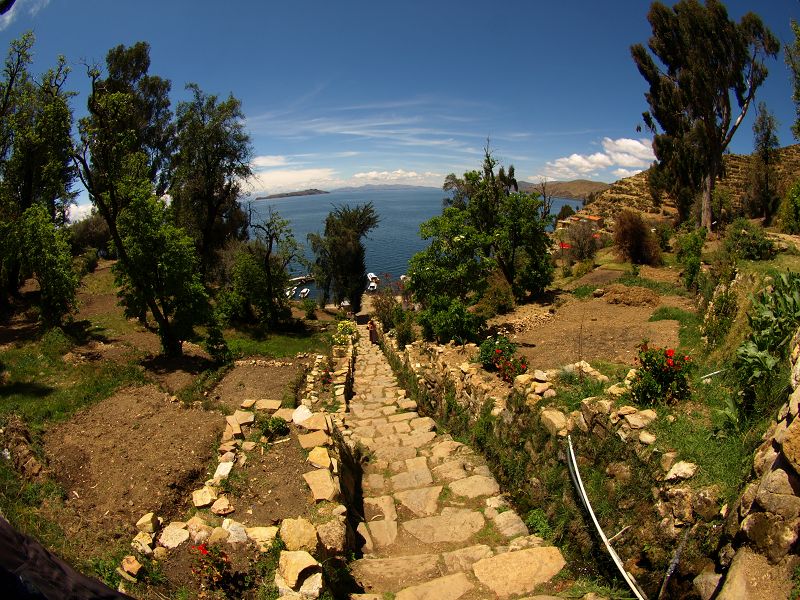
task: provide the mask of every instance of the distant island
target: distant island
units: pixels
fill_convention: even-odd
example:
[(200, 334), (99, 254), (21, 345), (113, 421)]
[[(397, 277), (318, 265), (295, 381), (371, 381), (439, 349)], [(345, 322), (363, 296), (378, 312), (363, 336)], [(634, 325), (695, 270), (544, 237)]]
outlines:
[(307, 196), (312, 195), (327, 194), (331, 192), (315, 189), (307, 189), (305, 190), (273, 194), (265, 196), (261, 196), (254, 198), (257, 200), (270, 199), (274, 199), (292, 197)]

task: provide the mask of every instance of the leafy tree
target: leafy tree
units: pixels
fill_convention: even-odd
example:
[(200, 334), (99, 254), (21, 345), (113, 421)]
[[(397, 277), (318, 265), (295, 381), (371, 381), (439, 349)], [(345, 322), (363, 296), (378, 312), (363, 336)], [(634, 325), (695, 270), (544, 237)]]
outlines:
[(23, 213), (21, 232), (22, 245), (25, 250), (25, 266), (35, 277), (40, 289), (40, 307), (42, 319), (46, 325), (53, 326), (61, 324), (64, 318), (74, 308), (76, 300), (76, 291), (79, 281), (73, 267), (71, 254), (64, 230), (56, 227), (44, 206), (40, 204), (34, 204)]
[(322, 302), (327, 301), (332, 290), (334, 301), (338, 303), (345, 299), (349, 300), (352, 312), (357, 313), (361, 310), (361, 299), (367, 284), (365, 260), (365, 250), (362, 240), (369, 232), (377, 226), (380, 220), (371, 202), (357, 207), (337, 206), (326, 218), (324, 235), (316, 234), (309, 234), (308, 239), (315, 256), (314, 272), (316, 281), (322, 292)]
[(777, 175), (775, 168), (779, 143), (776, 132), (777, 128), (777, 121), (772, 113), (767, 110), (765, 103), (761, 102), (758, 106), (755, 120), (753, 125), (754, 143), (754, 150), (751, 160), (750, 205), (750, 211), (753, 216), (763, 216), (768, 224), (771, 220), (773, 215), (777, 209), (780, 198), (777, 189)]
[(784, 49), (785, 53), (785, 61), (790, 70), (793, 87), (793, 94), (792, 98), (795, 105), (796, 116), (795, 121), (791, 128), (793, 135), (796, 139), (800, 140), (800, 25), (795, 20), (791, 20), (791, 26), (794, 37), (793, 41), (790, 45), (786, 45)]
[(556, 216), (556, 220), (560, 221), (566, 219), (575, 214), (575, 211), (572, 206), (568, 204), (564, 204), (560, 209)]
[[(67, 217), (67, 209), (75, 197), (71, 189), (75, 176), (71, 161), (71, 141), (72, 113), (69, 103), (72, 95), (64, 89), (69, 70), (63, 57), (59, 57), (55, 68), (49, 70), (37, 79), (29, 73), (34, 37), (30, 32), (11, 43), (0, 81), (0, 224), (0, 303), (6, 303), (8, 294), (15, 294), (18, 289), (28, 249), (22, 243), (25, 212), (35, 206), (42, 206), (51, 224), (63, 227)], [(48, 286), (42, 279), (53, 272), (44, 269), (37, 275), (43, 288)], [(51, 311), (42, 306), (42, 314), (46, 316)]]
[(195, 84), (187, 84), (187, 89), (193, 93), (192, 101), (180, 103), (177, 108), (177, 149), (172, 162), (174, 173), (170, 190), (178, 223), (194, 236), (201, 260), (201, 271), (205, 279), (214, 261), (215, 251), (230, 239), (247, 239), (247, 218), (238, 201), (241, 191), (241, 182), (252, 174), (249, 163), (252, 152), (249, 136), (244, 128), (244, 116), (241, 110), (241, 102), (232, 96), (221, 102), (216, 95), (207, 95)]
[(495, 173), (498, 164), (487, 147), (482, 171), (468, 171), (462, 179), (450, 174), (445, 181), (444, 190), (452, 192), (452, 200), (441, 216), (433, 218), (421, 226), (422, 237), (432, 240), (430, 247), (412, 258), (410, 288), (421, 302), (431, 295), (442, 294), (463, 300), (470, 294), (480, 295), (485, 288), (486, 277), (493, 267), (498, 266), (518, 299), (529, 293), (539, 294), (553, 279), (546, 226), (551, 222), (538, 195), (519, 192), (512, 165), (507, 172), (502, 167)]
[[(777, 55), (779, 43), (757, 15), (748, 12), (738, 23), (729, 20), (726, 8), (719, 0), (709, 0), (703, 5), (697, 0), (681, 0), (672, 9), (659, 2), (652, 3), (648, 16), (653, 34), (648, 43), (652, 56), (641, 43), (631, 47), (631, 54), (639, 71), (650, 86), (645, 96), (651, 110), (643, 113), (644, 122), (654, 134), (653, 148), (661, 168), (669, 174), (670, 187), (676, 190), (697, 189), (699, 180), (703, 186), (701, 225), (711, 229), (711, 202), (717, 176), (724, 175), (722, 155), (742, 121), (767, 73), (763, 59)], [(732, 111), (731, 94), (736, 102), (738, 116)], [(686, 219), (687, 213), (683, 209), (680, 216)]]
[(259, 293), (252, 303), (259, 308), (261, 321), (273, 326), (290, 314), (288, 302), (284, 292), (289, 285), (289, 274), (288, 269), (291, 264), (307, 265), (302, 248), (295, 239), (288, 220), (284, 219), (270, 207), (266, 218), (260, 222), (253, 221), (251, 209), (250, 218), (251, 227), (256, 233), (256, 240), (247, 246), (255, 263), (256, 271), (253, 275), (258, 283)]
[(464, 301), (472, 292), (481, 294), (485, 285), (487, 276), (496, 263), (487, 257), (484, 250), (488, 245), (485, 235), (481, 234), (471, 222), (467, 213), (454, 207), (444, 209), (443, 215), (430, 219), (420, 225), (420, 234), (423, 239), (431, 240), (427, 248), (416, 254), (410, 259), (408, 269), (410, 276), (408, 288), (421, 303), (428, 304), (433, 297), (444, 295)]
[(126, 258), (117, 262), (113, 268), (127, 317), (137, 316), (147, 308), (158, 315), (158, 332), (164, 353), (173, 356), (181, 354), (181, 343), (192, 335), (194, 324), (208, 321), (210, 316), (207, 295), (199, 274), (198, 263), (191, 238), (181, 229), (172, 224), (168, 209), (163, 200), (154, 197), (145, 181), (118, 219), (118, 230)]
[(155, 319), (164, 354), (179, 355), (193, 325), (208, 317), (205, 291), (202, 285), (191, 239), (179, 228), (169, 222), (167, 207), (157, 197), (165, 190), (168, 158), (171, 151), (172, 129), (168, 95), (170, 82), (149, 74), (149, 46), (143, 42), (128, 48), (119, 46), (109, 51), (106, 59), (108, 74), (104, 80), (98, 68), (90, 68), (91, 90), (88, 101), (88, 115), (79, 122), (80, 144), (74, 156), (82, 180), (95, 207), (106, 221), (118, 259), (115, 268), (126, 313), (144, 320), (148, 310)]

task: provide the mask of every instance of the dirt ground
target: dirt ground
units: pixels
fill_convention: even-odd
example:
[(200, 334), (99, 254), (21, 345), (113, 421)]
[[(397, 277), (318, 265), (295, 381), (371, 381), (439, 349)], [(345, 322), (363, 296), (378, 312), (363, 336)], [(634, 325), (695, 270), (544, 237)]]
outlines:
[[(634, 365), (637, 354), (637, 345), (645, 339), (657, 346), (673, 347), (678, 344), (679, 322), (670, 320), (649, 322), (653, 313), (659, 306), (673, 306), (690, 310), (692, 306), (686, 299), (673, 296), (655, 296), (655, 303), (650, 303), (651, 293), (642, 293), (643, 301), (638, 305), (629, 305), (622, 302), (612, 304), (608, 301), (616, 296), (582, 299), (569, 296), (562, 296), (565, 300), (551, 312), (549, 307), (538, 307), (538, 314), (528, 316), (523, 329), (509, 335), (519, 346), (519, 352), (527, 358), (532, 368), (545, 370), (559, 367), (581, 360), (591, 361), (602, 360)], [(535, 313), (536, 306), (527, 310)], [(639, 296), (633, 287), (632, 295)]]
[(69, 534), (84, 537), (89, 544), (102, 544), (117, 536), (118, 529), (135, 535), (135, 522), (146, 512), (153, 511), (166, 517), (176, 516), (188, 507), (189, 497), (187, 493), (194, 481), (203, 481), (224, 423), (222, 415), (170, 402), (169, 395), (152, 385), (122, 390), (108, 399), (80, 412), (68, 421), (51, 427), (44, 435), (44, 447), (49, 467), (66, 494), (65, 511), (57, 519)]

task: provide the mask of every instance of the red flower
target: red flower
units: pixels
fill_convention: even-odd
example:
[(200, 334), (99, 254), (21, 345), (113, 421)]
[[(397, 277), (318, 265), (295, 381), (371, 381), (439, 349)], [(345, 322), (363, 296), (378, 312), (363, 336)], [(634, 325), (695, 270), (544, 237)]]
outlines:
[(192, 546), (192, 549), (195, 549), (203, 555), (207, 555), (209, 552), (207, 546), (204, 544), (199, 544), (201, 545)]
[(673, 349), (667, 349), (665, 353), (668, 358), (672, 358), (673, 357), (675, 353)]
[(674, 366), (674, 362), (672, 358), (668, 358), (667, 363), (670, 367)]
[(690, 357), (687, 355), (684, 356), (684, 361), (687, 362), (691, 361), (690, 360)]
[(497, 348), (495, 351), (496, 354), (500, 354), (502, 352), (501, 349)]

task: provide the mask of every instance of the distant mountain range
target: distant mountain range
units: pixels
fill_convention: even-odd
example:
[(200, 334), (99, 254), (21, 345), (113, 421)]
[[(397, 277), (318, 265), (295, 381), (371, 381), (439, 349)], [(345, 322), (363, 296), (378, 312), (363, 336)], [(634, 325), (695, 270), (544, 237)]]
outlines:
[(334, 189), (333, 192), (373, 191), (393, 191), (400, 190), (423, 189), (441, 189), (433, 186), (421, 186), (398, 184), (369, 184), (361, 186), (352, 186)]
[[(611, 184), (581, 179), (570, 181), (547, 181), (546, 186), (547, 194), (559, 198), (563, 198), (579, 200), (585, 199), (590, 194), (594, 194), (602, 192), (611, 187)], [(535, 191), (541, 193), (541, 189), (540, 184), (523, 181), (518, 182), (520, 190), (528, 192)]]

